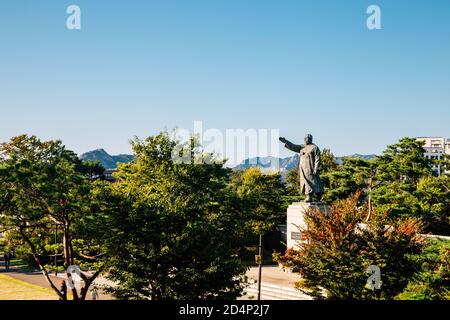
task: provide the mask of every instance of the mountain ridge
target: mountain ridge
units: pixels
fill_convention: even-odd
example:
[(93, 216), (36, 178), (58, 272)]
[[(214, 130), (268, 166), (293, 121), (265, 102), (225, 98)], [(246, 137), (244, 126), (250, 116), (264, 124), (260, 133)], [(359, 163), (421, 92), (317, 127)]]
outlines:
[[(246, 159), (240, 164), (232, 168), (235, 170), (244, 170), (254, 166), (259, 167), (264, 170), (279, 170), (283, 172), (294, 169), (298, 165), (299, 155), (297, 154), (289, 157), (281, 158), (269, 156), (267, 157), (255, 157)], [(110, 155), (107, 151), (102, 148), (100, 148), (81, 154), (80, 159), (84, 161), (99, 161), (104, 168), (108, 170), (113, 170), (117, 168), (118, 163), (128, 163), (135, 160), (135, 155), (120, 154), (118, 155)], [(341, 165), (343, 162), (344, 158), (354, 157), (369, 160), (373, 159), (377, 155), (373, 154), (366, 155), (358, 154), (352, 154), (352, 155), (341, 157), (336, 157), (336, 161)]]
[(121, 154), (117, 155), (111, 155), (106, 151), (102, 147), (82, 154), (79, 158), (83, 161), (98, 161), (104, 168), (108, 170), (112, 170), (117, 168), (118, 163), (129, 163), (135, 159), (134, 155)]

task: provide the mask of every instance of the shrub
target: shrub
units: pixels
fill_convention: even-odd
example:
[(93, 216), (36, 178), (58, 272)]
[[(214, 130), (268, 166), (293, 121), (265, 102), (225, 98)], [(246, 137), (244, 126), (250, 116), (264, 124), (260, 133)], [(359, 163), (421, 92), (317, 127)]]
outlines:
[[(419, 269), (419, 263), (412, 257), (421, 251), (424, 242), (418, 234), (422, 227), (420, 222), (412, 218), (394, 221), (385, 216), (375, 216), (365, 225), (361, 225), (367, 215), (367, 208), (357, 208), (359, 193), (347, 199), (334, 202), (331, 207), (331, 215), (326, 215), (317, 210), (311, 210), (305, 214), (306, 230), (301, 230), (304, 232), (306, 241), (299, 243), (299, 251), (289, 250), (285, 256), (281, 257), (275, 255), (279, 262), (294, 265), (303, 278), (296, 284), (298, 289), (318, 299), (373, 299), (378, 297), (385, 299), (392, 299), (406, 287), (409, 281)], [(367, 288), (366, 284), (368, 276), (366, 272), (370, 264), (380, 267), (382, 284), (381, 291), (376, 294)]]

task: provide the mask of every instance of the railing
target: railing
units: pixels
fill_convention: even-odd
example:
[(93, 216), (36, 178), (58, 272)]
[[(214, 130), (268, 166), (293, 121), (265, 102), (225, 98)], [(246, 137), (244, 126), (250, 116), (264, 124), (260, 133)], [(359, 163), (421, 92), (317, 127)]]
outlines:
[[(266, 300), (312, 300), (312, 298), (308, 296), (293, 288), (274, 285), (269, 283), (261, 282), (261, 299)], [(254, 295), (256, 299), (258, 291), (258, 283), (252, 283), (246, 288), (245, 292), (249, 298)]]
[(433, 235), (432, 235), (423, 234), (419, 235), (427, 238), (431, 238), (443, 240), (450, 240), (450, 236)]

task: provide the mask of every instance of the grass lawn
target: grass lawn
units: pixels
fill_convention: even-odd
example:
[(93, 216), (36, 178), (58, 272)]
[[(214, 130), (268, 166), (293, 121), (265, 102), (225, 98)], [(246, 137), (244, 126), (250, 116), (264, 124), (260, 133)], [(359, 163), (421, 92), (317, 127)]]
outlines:
[(31, 271), (39, 271), (39, 269), (30, 267), (27, 263), (22, 260), (18, 259), (15, 259), (11, 260), (11, 267), (14, 267), (22, 270)]
[(58, 297), (52, 290), (48, 289), (21, 281), (5, 275), (0, 274), (0, 300), (58, 300)]

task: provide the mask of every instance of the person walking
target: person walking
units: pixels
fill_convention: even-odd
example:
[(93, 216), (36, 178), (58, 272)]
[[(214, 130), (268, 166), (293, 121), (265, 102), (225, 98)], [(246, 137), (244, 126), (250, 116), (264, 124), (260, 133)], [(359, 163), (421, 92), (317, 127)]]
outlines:
[(63, 297), (60, 297), (59, 300), (61, 300), (66, 301), (67, 299), (67, 288), (66, 281), (64, 280), (61, 281), (60, 291)]
[(10, 266), (11, 254), (10, 252), (5, 252), (3, 256), (5, 265), (5, 269), (8, 270), (9, 270)]
[(97, 289), (94, 287), (92, 290), (91, 294), (92, 296), (92, 300), (97, 300), (99, 299), (99, 295)]

